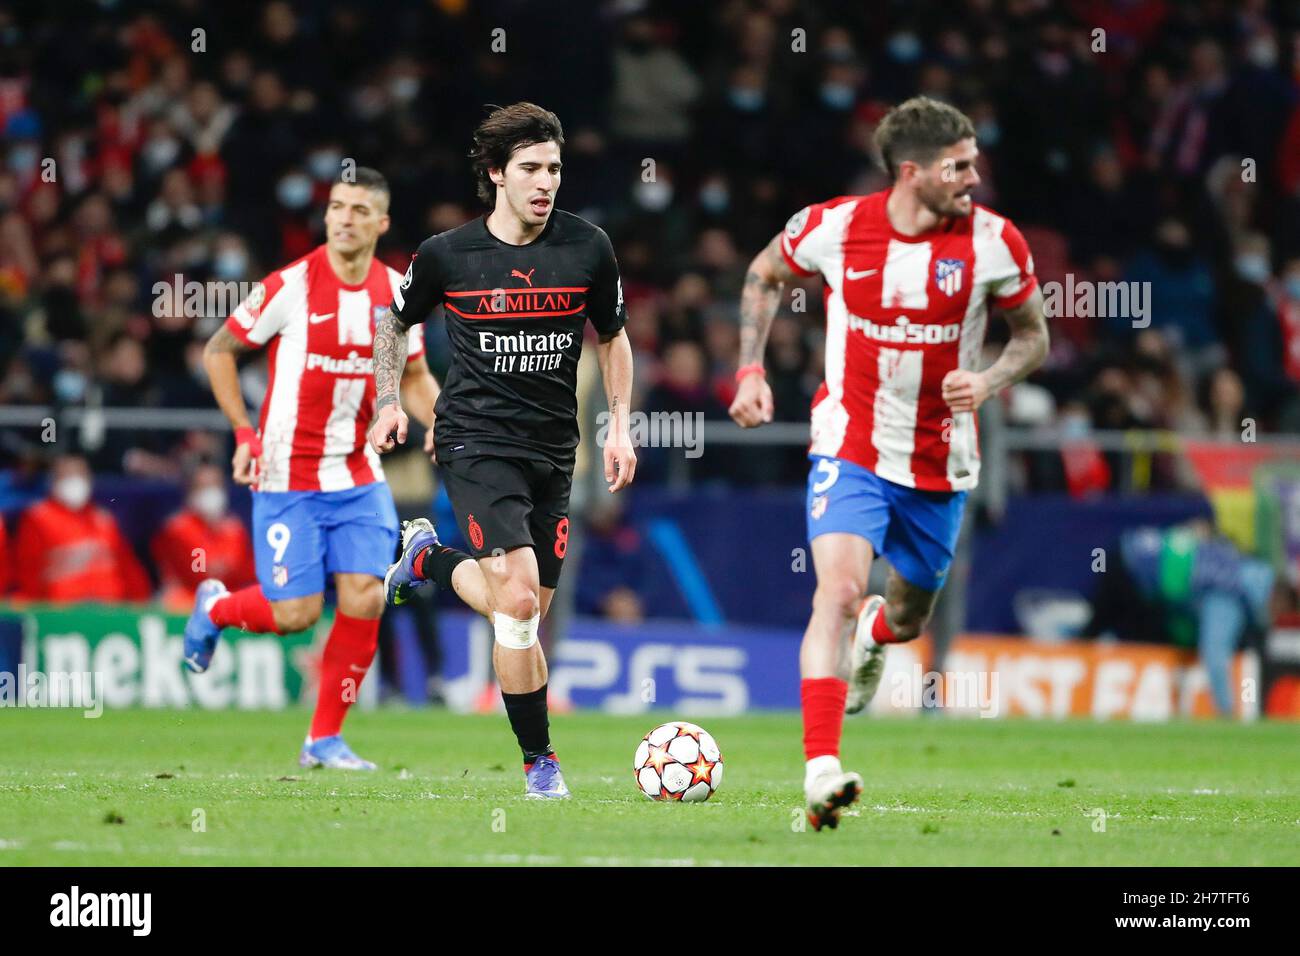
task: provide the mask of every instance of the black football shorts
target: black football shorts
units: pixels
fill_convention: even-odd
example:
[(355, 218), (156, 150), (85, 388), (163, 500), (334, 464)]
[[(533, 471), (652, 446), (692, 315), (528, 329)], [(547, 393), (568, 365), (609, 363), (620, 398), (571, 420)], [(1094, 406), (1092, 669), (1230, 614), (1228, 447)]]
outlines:
[(438, 469), (458, 524), (474, 558), (487, 557), (522, 547), (533, 547), (537, 556), (540, 586), (553, 589), (557, 586), (568, 543), (569, 521), (567, 513), (572, 481), (572, 473), (543, 460), (485, 455), (439, 456)]

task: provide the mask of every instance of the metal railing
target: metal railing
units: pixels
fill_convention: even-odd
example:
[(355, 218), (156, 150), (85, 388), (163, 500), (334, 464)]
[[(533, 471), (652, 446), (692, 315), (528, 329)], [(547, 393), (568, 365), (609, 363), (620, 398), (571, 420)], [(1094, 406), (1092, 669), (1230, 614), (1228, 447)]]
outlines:
[[(223, 430), (229, 427), (220, 410), (125, 407), (96, 407), (0, 406), (0, 427), (21, 428), (40, 428), (53, 419), (61, 427), (81, 427), (89, 424), (106, 429), (158, 431)], [(1005, 447), (1012, 452), (1051, 452), (1080, 442), (1104, 452), (1148, 454), (1181, 454), (1187, 441), (1216, 443), (1228, 447), (1240, 446), (1244, 440), (1209, 436), (1186, 436), (1170, 430), (1095, 430), (1081, 436), (1067, 435), (1054, 428), (1006, 427), (1004, 435)], [(809, 424), (800, 422), (774, 422), (757, 429), (742, 429), (729, 421), (704, 421), (700, 435), (703, 445), (790, 447), (809, 444)], [(1254, 444), (1294, 450), (1300, 460), (1300, 435), (1280, 434), (1259, 434), (1252, 439)]]

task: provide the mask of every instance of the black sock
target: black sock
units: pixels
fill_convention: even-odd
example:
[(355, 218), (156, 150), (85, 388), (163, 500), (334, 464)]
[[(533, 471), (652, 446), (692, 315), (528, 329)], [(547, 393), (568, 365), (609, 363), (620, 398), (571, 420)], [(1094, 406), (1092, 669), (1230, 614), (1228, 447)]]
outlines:
[(513, 730), (523, 753), (525, 764), (531, 764), (539, 757), (553, 754), (549, 739), (549, 725), (547, 705), (547, 684), (536, 690), (520, 694), (502, 693), (503, 701)]
[(440, 545), (431, 545), (416, 556), (412, 563), (417, 577), (432, 580), (444, 588), (451, 588), (452, 573), (461, 562), (472, 559), (470, 555), (452, 548)]

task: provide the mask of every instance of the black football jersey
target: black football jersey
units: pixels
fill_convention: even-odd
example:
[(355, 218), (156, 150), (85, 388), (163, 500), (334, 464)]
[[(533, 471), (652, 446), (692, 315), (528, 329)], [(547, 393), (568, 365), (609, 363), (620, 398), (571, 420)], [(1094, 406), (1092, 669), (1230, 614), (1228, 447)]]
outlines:
[(570, 469), (578, 441), (576, 372), (587, 320), (604, 337), (618, 332), (627, 320), (617, 263), (610, 240), (602, 229), (572, 214), (555, 209), (538, 239), (517, 247), (492, 236), (484, 216), (422, 242), (392, 303), (393, 312), (408, 326), (424, 321), (436, 305), (443, 304), (453, 356), (436, 408), (435, 444), (438, 455), (486, 454), (540, 458)]

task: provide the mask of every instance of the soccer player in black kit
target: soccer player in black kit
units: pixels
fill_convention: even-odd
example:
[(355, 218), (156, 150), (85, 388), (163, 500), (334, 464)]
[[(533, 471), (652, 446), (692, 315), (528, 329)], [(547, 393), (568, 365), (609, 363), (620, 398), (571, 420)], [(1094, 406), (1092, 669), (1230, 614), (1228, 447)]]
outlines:
[(578, 435), (575, 383), (585, 324), (590, 321), (598, 335), (597, 354), (611, 413), (603, 465), (611, 493), (631, 483), (637, 465), (627, 426), (633, 363), (618, 268), (610, 240), (600, 228), (553, 207), (561, 176), (562, 128), (556, 115), (528, 102), (494, 110), (476, 130), (471, 157), (479, 195), (492, 212), (422, 242), (387, 315), (377, 323), (373, 346), (378, 411), (368, 439), (381, 454), (406, 441), (407, 420), (397, 392), (407, 348), (406, 330), (442, 304), (454, 356), (435, 408), (434, 457), (471, 555), (441, 545), (431, 522), (423, 518), (403, 524), (402, 557), (388, 570), (385, 585), (388, 603), (400, 604), (429, 579), (452, 588), (467, 604), (487, 618), (494, 631), (493, 661), (509, 719), (523, 752), (527, 797), (561, 798), (570, 796), (549, 739), (546, 662), (537, 631), (553, 597), (568, 543), (568, 506)]

